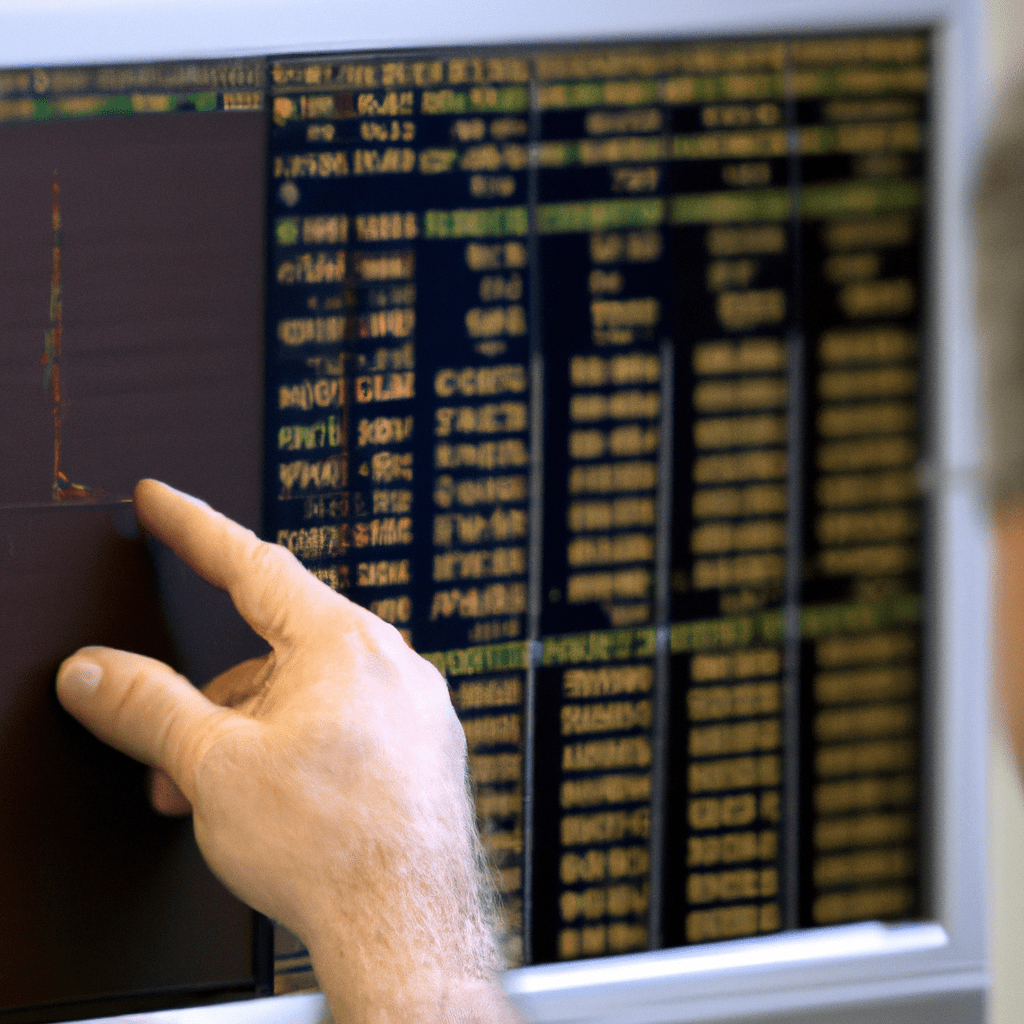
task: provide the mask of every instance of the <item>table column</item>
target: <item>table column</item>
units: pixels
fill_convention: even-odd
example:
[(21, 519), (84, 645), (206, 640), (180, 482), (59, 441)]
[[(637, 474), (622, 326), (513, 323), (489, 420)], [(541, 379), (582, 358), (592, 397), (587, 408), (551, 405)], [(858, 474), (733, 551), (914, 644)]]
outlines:
[(717, 623), (711, 631), (696, 629), (686, 643), (673, 643), (669, 803), (666, 863), (666, 944), (712, 941), (775, 931), (783, 925), (783, 833), (798, 823), (783, 819), (786, 748), (783, 712), (788, 675), (782, 624), (790, 565), (791, 465), (791, 350), (799, 308), (793, 289), (792, 184), (785, 98), (785, 48), (780, 41), (743, 41), (694, 46), (687, 62), (664, 86), (672, 114), (671, 243), (675, 283), (676, 378), (672, 574), (672, 621)]
[(658, 610), (657, 553), (660, 474), (667, 380), (663, 379), (663, 352), (667, 339), (663, 179), (666, 119), (660, 106), (659, 77), (671, 49), (625, 47), (547, 54), (536, 59), (541, 128), (538, 226), (544, 287), (542, 298), (546, 388), (545, 515), (542, 631), (546, 634), (589, 634), (594, 641), (559, 649), (557, 662), (537, 673), (537, 764), (547, 764), (550, 782), (536, 794), (535, 952), (538, 959), (574, 958), (644, 949), (650, 944), (652, 804), (656, 672), (654, 629)]
[(924, 179), (923, 150), (927, 129), (928, 48), (923, 33), (797, 40), (789, 48), (800, 135), (801, 209), (808, 390), (806, 519), (803, 600), (808, 606), (850, 605), (859, 611), (842, 632), (834, 628), (805, 639), (803, 675), (806, 706), (802, 921), (809, 925), (878, 918), (905, 918), (919, 911), (921, 603), (925, 509), (919, 473), (924, 386), (922, 358), (928, 347), (921, 320)]

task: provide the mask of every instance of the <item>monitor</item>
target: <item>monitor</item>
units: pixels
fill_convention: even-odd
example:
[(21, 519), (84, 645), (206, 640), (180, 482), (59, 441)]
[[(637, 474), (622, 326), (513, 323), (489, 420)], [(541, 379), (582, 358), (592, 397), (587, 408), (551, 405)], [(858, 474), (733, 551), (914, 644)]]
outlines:
[(801, 0), (670, 9), (663, 5), (526, 4), (509, 11), (406, 4), (343, 13), (323, 4), (88, 4), (69, 10), (39, 2), (10, 10), (0, 48), (0, 254), (4, 571), (3, 787), (34, 799), (3, 802), (2, 1020), (76, 1019), (175, 1006), (174, 1020), (317, 1019), (323, 1011), (301, 944), (235, 903), (202, 868), (185, 826), (148, 817), (139, 774), (62, 718), (49, 687), (58, 660), (85, 641), (120, 644), (168, 659), (198, 683), (258, 649), (222, 600), (136, 533), (126, 498), (138, 476), (157, 475), (288, 547), (315, 575), (392, 623), (445, 674), (466, 733), (482, 836), (502, 899), (507, 989), (530, 1020), (983, 1020), (985, 999), (983, 802), (987, 624), (964, 187), (976, 137), (979, 13), (970, 2), (844, 0), (826, 13)]

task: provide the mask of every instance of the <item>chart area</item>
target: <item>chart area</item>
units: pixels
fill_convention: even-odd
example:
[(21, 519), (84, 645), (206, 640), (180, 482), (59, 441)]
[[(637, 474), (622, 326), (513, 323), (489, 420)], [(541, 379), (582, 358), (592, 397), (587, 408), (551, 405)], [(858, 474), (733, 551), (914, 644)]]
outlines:
[[(159, 545), (141, 538), (130, 503), (135, 480), (152, 475), (208, 500), (250, 526), (259, 527), (262, 154), (265, 138), (259, 110), (235, 116), (215, 107), (209, 113), (158, 102), (138, 90), (182, 90), (176, 68), (151, 68), (0, 73), (0, 266), (0, 609), (0, 878), (0, 928), (5, 936), (0, 973), (0, 1017), (20, 1022), (93, 1017), (244, 995), (269, 984), (269, 959), (255, 954), (260, 936), (252, 911), (229, 894), (205, 867), (188, 821), (159, 818), (147, 804), (145, 768), (89, 736), (58, 704), (53, 683), (60, 662), (83, 645), (104, 644), (161, 659), (201, 684), (236, 661), (261, 652), (231, 606)], [(54, 99), (44, 86), (66, 90)]]

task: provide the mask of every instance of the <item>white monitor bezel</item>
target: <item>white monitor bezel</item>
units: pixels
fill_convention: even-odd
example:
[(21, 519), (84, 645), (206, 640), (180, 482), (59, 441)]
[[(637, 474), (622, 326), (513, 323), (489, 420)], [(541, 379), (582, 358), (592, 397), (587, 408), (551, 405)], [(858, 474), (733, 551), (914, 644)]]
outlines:
[[(297, 0), (3, 0), (0, 4), (0, 67), (11, 67), (437, 46), (869, 29), (896, 25), (934, 28), (936, 42), (931, 145), (929, 277), (932, 291), (931, 334), (935, 359), (931, 415), (935, 447), (926, 471), (934, 487), (930, 670), (934, 697), (927, 722), (928, 766), (930, 921), (896, 926), (865, 924), (811, 930), (733, 942), (510, 971), (504, 985), (530, 1020), (542, 1021), (600, 1020), (652, 1024), (798, 1012), (865, 1003), (896, 1005), (900, 1000), (987, 991), (985, 814), (988, 711), (988, 549), (978, 467), (981, 451), (970, 281), (969, 178), (984, 116), (983, 13), (977, 0), (845, 0), (829, 3), (823, 18), (821, 0), (741, 0), (687, 4), (655, 0), (524, 0), (505, 6), (447, 0), (389, 0), (363, 5)], [(326, 1013), (321, 996), (300, 995), (135, 1016), (131, 1020), (187, 1024), (315, 1023)]]

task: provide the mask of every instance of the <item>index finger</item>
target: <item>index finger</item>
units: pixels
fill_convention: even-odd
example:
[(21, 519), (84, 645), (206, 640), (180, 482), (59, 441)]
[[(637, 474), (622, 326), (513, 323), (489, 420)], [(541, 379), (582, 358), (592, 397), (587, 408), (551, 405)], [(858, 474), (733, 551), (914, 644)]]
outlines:
[(273, 646), (290, 643), (309, 628), (310, 621), (338, 596), (305, 569), (291, 553), (279, 545), (264, 543), (254, 533), (214, 510), (200, 500), (152, 479), (140, 480), (134, 491), (134, 507), (141, 523), (185, 561), (200, 577), (229, 593), (238, 611), (253, 629)]

